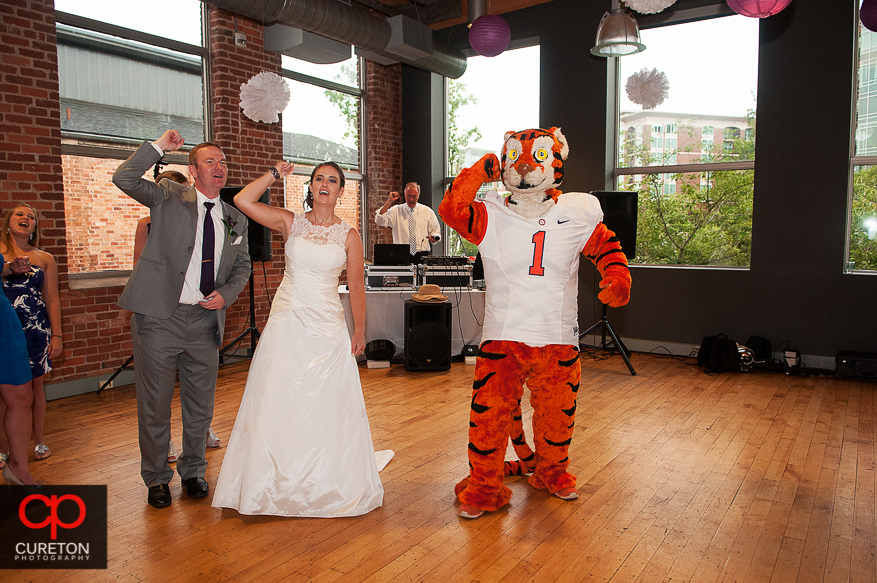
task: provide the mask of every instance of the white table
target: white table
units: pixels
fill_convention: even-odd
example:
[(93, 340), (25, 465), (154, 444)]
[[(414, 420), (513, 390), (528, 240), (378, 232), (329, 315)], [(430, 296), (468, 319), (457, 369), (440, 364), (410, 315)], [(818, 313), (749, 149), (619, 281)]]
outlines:
[[(404, 347), (404, 303), (414, 294), (416, 290), (366, 290), (365, 342), (382, 339), (392, 342), (396, 349), (396, 354), (402, 354)], [(485, 291), (476, 289), (456, 288), (445, 288), (442, 293), (447, 296), (452, 305), (452, 357), (461, 354), (464, 345), (480, 345), (485, 303)], [(350, 315), (350, 296), (344, 286), (339, 286), (339, 292), (345, 312), (345, 317), (351, 336), (354, 330), (353, 321)]]

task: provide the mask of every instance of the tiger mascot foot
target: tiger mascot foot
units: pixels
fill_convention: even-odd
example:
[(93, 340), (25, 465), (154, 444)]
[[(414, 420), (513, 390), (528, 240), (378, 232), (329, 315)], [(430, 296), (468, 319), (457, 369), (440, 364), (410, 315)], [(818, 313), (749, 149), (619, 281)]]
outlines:
[(485, 511), (478, 509), (471, 505), (467, 504), (461, 504), (460, 509), (459, 516), (464, 518), (473, 519), (480, 517)]
[(558, 491), (553, 494), (561, 499), (566, 500), (574, 500), (578, 498), (578, 494), (575, 487), (569, 487)]

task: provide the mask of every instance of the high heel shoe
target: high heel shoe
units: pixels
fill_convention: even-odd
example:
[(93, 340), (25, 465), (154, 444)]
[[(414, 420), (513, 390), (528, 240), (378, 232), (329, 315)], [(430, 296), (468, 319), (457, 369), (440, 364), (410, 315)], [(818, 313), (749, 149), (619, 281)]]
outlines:
[(2, 475), (5, 480), (8, 484), (20, 486), (24, 486), (24, 483), (19, 480), (12, 472), (7, 464), (2, 470)]

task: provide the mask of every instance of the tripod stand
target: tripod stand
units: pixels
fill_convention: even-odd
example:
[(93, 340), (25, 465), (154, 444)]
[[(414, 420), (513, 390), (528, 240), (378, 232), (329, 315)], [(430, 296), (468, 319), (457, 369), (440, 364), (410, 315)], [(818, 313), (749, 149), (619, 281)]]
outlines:
[(260, 333), (255, 324), (255, 309), (254, 286), (254, 272), (251, 265), (251, 271), (249, 279), (249, 326), (243, 331), (233, 340), (221, 349), (219, 353), (219, 363), (223, 365), (223, 359), (226, 353), (232, 348), (238, 344), (249, 334), (251, 343), (250, 354), (250, 359), (255, 351), (258, 338), (260, 337)]
[(611, 337), (611, 341), (619, 351), (631, 374), (635, 376), (636, 372), (629, 359), (629, 351), (623, 343), (618, 337), (609, 323), (607, 315), (607, 305), (602, 303), (602, 317), (583, 333), (579, 335), (580, 340), (598, 327), (602, 327), (601, 336), (601, 342), (600, 346), (604, 349), (607, 349), (607, 342), (606, 333), (608, 332)]

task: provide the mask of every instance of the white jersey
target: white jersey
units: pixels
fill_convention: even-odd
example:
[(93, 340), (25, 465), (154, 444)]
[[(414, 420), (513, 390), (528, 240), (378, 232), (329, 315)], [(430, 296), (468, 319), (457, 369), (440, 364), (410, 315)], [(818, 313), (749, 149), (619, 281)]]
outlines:
[(556, 204), (544, 217), (525, 218), (508, 209), (503, 198), (493, 190), (478, 198), (485, 206), (488, 218), (485, 236), (478, 247), (483, 261), (487, 290), (482, 340), (502, 340), (522, 342), (532, 346), (552, 344), (578, 345), (577, 297), (580, 254), (603, 216), (599, 201), (588, 193), (563, 193)]

